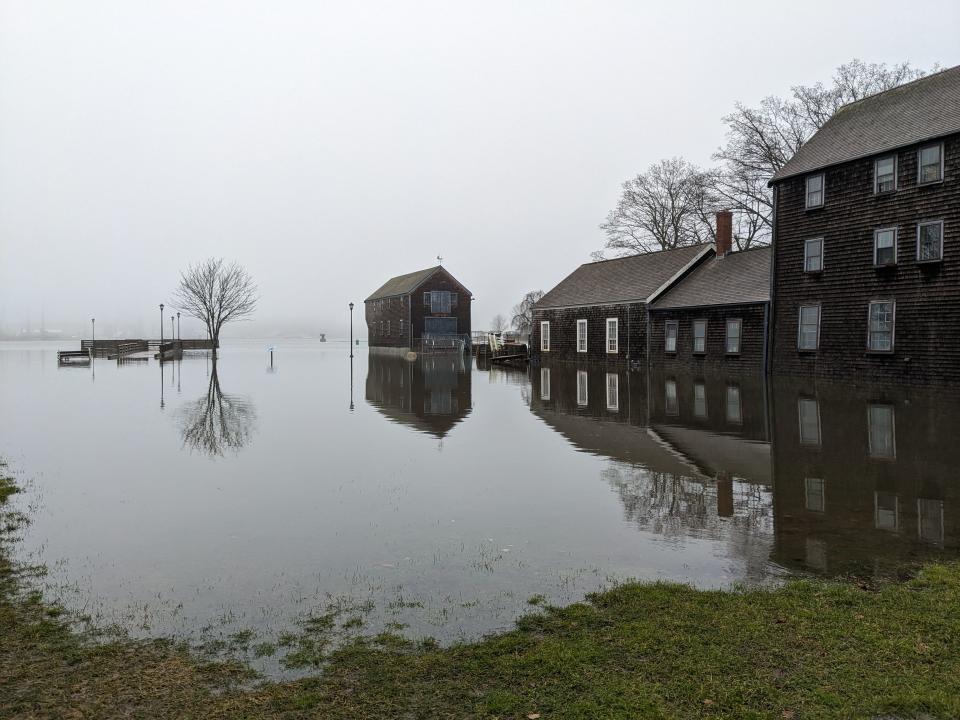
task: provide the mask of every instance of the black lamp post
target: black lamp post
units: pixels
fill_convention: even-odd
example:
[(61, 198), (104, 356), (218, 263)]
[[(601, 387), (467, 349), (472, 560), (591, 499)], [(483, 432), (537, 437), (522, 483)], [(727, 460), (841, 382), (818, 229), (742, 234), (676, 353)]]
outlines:
[(176, 335), (174, 327), (174, 319), (175, 319), (173, 315), (170, 316), (171, 324), (171, 339), (173, 342), (176, 338)]
[(180, 330), (180, 317), (181, 313), (178, 311), (176, 315), (177, 317), (177, 339), (178, 341), (182, 340), (182, 338)]
[(161, 325), (160, 326), (160, 340), (159, 357), (161, 364), (163, 359), (162, 353), (163, 337), (163, 331), (164, 317), (163, 315), (164, 305), (162, 302), (159, 306), (160, 310)]
[(95, 349), (95, 318), (91, 318), (91, 355), (95, 357), (96, 352)]
[(354, 356), (353, 344), (353, 315), (354, 303), (350, 301), (349, 305), (350, 313), (350, 356), (351, 360)]

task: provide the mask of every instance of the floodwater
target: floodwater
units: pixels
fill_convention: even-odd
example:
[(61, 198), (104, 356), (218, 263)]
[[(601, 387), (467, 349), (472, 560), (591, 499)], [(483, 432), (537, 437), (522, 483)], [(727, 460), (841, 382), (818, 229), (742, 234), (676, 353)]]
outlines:
[[(889, 387), (819, 385), (801, 380), (772, 380), (560, 365), (519, 370), (476, 367), (469, 357), (439, 355), (413, 363), (357, 349), (352, 364), (346, 342), (281, 341), (271, 369), (265, 342), (226, 342), (215, 369), (204, 353), (166, 364), (96, 361), (92, 367), (57, 368), (55, 344), (0, 343), (0, 456), (27, 491), (18, 501), (28, 507), (33, 520), (16, 552), (49, 568), (46, 593), (104, 626), (116, 625), (137, 636), (174, 636), (200, 643), (246, 631), (267, 642), (333, 605), (362, 613), (364, 633), (391, 628), (446, 643), (509, 628), (535, 595), (562, 605), (623, 579), (676, 580), (704, 587), (775, 583), (793, 574), (894, 576), (922, 559), (957, 556), (960, 539), (960, 403), (934, 394)], [(259, 664), (271, 674), (284, 675), (281, 652)]]

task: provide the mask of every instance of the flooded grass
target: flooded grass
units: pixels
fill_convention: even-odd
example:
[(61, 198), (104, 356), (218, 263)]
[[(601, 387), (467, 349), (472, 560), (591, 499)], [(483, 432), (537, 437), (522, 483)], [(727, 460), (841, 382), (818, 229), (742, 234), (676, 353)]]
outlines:
[[(262, 682), (244, 662), (209, 659), (180, 642), (109, 637), (81, 630), (59, 606), (47, 603), (33, 585), (42, 569), (11, 561), (9, 548), (26, 519), (7, 502), (18, 491), (12, 479), (0, 479), (4, 533), (0, 536), (0, 717), (301, 718), (424, 717), (539, 718), (712, 718), (957, 717), (960, 713), (960, 564), (929, 565), (905, 582), (864, 583), (798, 579), (774, 590), (703, 591), (677, 584), (630, 584), (588, 597), (588, 601), (563, 608), (547, 607), (518, 621), (515, 630), (443, 649), (431, 640), (416, 643), (390, 630), (369, 638), (360, 634), (363, 614), (345, 605), (305, 616), (295, 633), (284, 634), (275, 644), (258, 642), (252, 633), (241, 631), (226, 638), (225, 645), (262, 657), (288, 647), (285, 661), (315, 668), (311, 677), (291, 682)], [(344, 643), (332, 643), (334, 634), (352, 634)]]

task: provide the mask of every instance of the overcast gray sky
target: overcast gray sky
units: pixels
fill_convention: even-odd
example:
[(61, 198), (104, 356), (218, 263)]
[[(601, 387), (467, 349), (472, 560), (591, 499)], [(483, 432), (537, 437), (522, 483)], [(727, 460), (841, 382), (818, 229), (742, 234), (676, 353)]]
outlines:
[(738, 99), (749, 104), (797, 85), (829, 80), (835, 66), (856, 57), (869, 61), (960, 64), (959, 2), (682, 2), (281, 2), (0, 1), (0, 321), (10, 330), (45, 311), (47, 327), (77, 327), (90, 317), (137, 332), (156, 324), (157, 304), (169, 298), (181, 266), (213, 254), (245, 263), (261, 287), (260, 321), (305, 321), (342, 336), (350, 299), (359, 302), (389, 276), (433, 265), (436, 256), (474, 292), (474, 327), (509, 309), (527, 289), (551, 287), (605, 242), (598, 225), (618, 198), (620, 182), (662, 157), (677, 155), (705, 164), (723, 139), (722, 118)]

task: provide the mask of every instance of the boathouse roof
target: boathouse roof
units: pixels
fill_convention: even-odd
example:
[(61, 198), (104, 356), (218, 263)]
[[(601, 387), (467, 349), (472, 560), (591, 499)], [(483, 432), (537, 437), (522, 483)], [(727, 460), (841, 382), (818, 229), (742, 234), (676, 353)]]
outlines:
[(634, 302), (650, 302), (661, 292), (704, 256), (713, 250), (713, 244), (707, 243), (668, 250), (583, 264), (552, 289), (536, 304), (537, 308), (577, 307), (592, 305), (619, 304)]
[[(366, 301), (409, 294), (413, 292), (422, 284), (437, 272), (443, 272), (456, 282), (462, 286), (446, 269), (439, 265), (433, 267), (397, 276), (390, 279), (368, 297)], [(464, 291), (470, 292), (464, 287)]]
[(654, 309), (666, 309), (763, 303), (770, 300), (770, 278), (771, 248), (767, 246), (728, 254), (724, 257), (714, 257), (704, 262), (660, 296), (653, 305)]
[(771, 184), (790, 177), (944, 136), (960, 131), (960, 66), (956, 66), (842, 106), (771, 179)]

